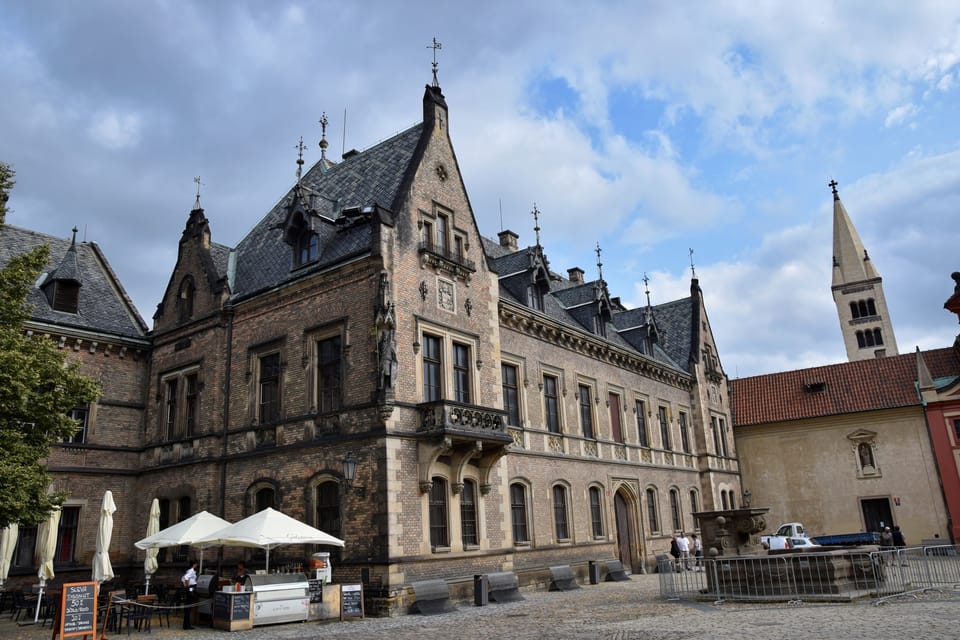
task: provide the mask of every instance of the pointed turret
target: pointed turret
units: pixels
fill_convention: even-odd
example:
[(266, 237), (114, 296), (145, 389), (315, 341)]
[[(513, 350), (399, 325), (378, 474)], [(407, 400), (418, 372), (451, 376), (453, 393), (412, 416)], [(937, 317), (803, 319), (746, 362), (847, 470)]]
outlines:
[(882, 281), (839, 197), (836, 180), (829, 182), (833, 195), (833, 263), (832, 290), (837, 309), (849, 361), (853, 361), (898, 354), (895, 338), (882, 287)]
[(78, 229), (74, 226), (71, 243), (63, 258), (57, 267), (46, 279), (42, 287), (49, 303), (54, 310), (77, 314), (79, 307), (79, 298), (82, 282), (76, 244), (76, 236)]

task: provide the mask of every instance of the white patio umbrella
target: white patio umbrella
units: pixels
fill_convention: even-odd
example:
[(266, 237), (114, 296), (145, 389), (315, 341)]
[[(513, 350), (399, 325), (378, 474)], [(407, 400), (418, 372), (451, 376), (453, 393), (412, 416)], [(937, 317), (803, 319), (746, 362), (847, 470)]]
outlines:
[(99, 583), (112, 579), (114, 575), (109, 555), (109, 548), (112, 536), (113, 520), (113, 514), (117, 509), (111, 491), (107, 490), (104, 495), (100, 513), (99, 523), (97, 532), (95, 554), (93, 559), (92, 580)]
[(61, 510), (57, 505), (51, 512), (47, 520), (39, 524), (37, 545), (40, 564), (38, 574), (40, 585), (34, 622), (39, 621), (39, 613), (45, 585), (47, 580), (55, 578), (54, 567), (54, 562)]
[[(156, 571), (158, 567), (157, 557), (159, 552), (159, 547), (151, 547), (146, 550), (146, 556), (144, 561), (145, 579), (145, 595), (149, 595), (149, 590), (151, 577)], [(159, 500), (155, 497), (152, 502), (149, 514), (146, 535), (149, 537), (159, 532), (159, 525), (160, 513)]]
[(0, 589), (2, 589), (6, 581), (12, 562), (12, 557), (17, 543), (19, 525), (15, 522), (0, 530)]
[(269, 555), (272, 548), (288, 544), (320, 544), (343, 547), (344, 541), (313, 527), (299, 521), (271, 508), (267, 508), (219, 531), (215, 532), (198, 542), (261, 548), (266, 549), (266, 569), (269, 570)]
[(203, 549), (216, 543), (210, 543), (198, 544), (200, 539), (214, 532), (229, 526), (229, 522), (206, 511), (202, 511), (173, 526), (164, 529), (135, 543), (136, 547), (140, 549), (162, 548), (174, 546), (188, 545), (200, 547), (200, 572), (202, 573)]

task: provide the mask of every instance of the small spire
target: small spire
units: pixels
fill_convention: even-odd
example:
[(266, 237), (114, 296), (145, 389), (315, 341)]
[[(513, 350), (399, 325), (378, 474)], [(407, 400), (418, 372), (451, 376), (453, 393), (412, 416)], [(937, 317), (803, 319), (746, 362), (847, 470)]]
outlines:
[(434, 36), (432, 43), (433, 44), (426, 47), (433, 49), (433, 60), (432, 64), (433, 84), (432, 86), (437, 88), (439, 87), (438, 76), (437, 74), (438, 70), (438, 64), (436, 58), (436, 54), (437, 50), (442, 49), (442, 45)]
[(651, 305), (650, 297), (649, 282), (649, 277), (645, 271), (642, 279), (645, 285), (645, 291), (648, 309)]
[(696, 279), (695, 265), (693, 259), (694, 251), (692, 248), (688, 248), (690, 264), (693, 279)]
[(198, 210), (202, 209), (200, 199), (200, 195), (201, 185), (202, 185), (200, 176), (196, 176), (193, 180), (197, 186), (195, 203), (193, 209)]
[(531, 213), (533, 216), (535, 221), (535, 225), (534, 229), (536, 238), (536, 246), (540, 247), (540, 230), (538, 218), (540, 213), (537, 207), (536, 203), (534, 203)]
[(75, 225), (72, 229), (72, 235), (71, 246), (75, 246), (76, 242), (76, 237), (78, 230), (78, 229)]
[(298, 158), (296, 162), (297, 165), (296, 174), (298, 186), (300, 184), (302, 175), (302, 167), (304, 163), (303, 156), (303, 152), (305, 147), (303, 141), (302, 135), (299, 140), (298, 145), (294, 147), (298, 149)]
[(602, 251), (600, 247), (599, 242), (597, 242), (595, 251), (597, 255), (598, 276), (601, 283), (603, 282), (602, 267), (602, 263), (600, 260)]
[(835, 200), (839, 200), (838, 189), (838, 182), (833, 178), (827, 185), (831, 187), (834, 199)]
[(326, 150), (328, 147), (328, 143), (326, 139), (326, 128), (328, 124), (328, 120), (324, 111), (321, 118), (319, 122), (322, 128), (322, 136), (319, 145), (321, 149), (321, 161), (326, 160)]

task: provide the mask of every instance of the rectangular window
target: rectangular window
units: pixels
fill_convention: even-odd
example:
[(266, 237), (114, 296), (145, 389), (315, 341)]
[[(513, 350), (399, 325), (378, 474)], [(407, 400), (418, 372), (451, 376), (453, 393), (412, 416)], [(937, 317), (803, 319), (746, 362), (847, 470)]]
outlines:
[(542, 311), (543, 307), (542, 296), (539, 288), (537, 284), (530, 284), (527, 289), (527, 301), (529, 307), (535, 310)]
[(647, 489), (646, 491), (648, 518), (651, 532), (659, 532), (660, 530), (658, 518), (658, 512), (656, 498), (656, 492), (652, 489)]
[(29, 526), (20, 526), (12, 563), (12, 567), (21, 568), (36, 569), (34, 562), (34, 553), (37, 541), (38, 525), (31, 525)]
[(722, 450), (722, 456), (729, 456), (728, 448), (726, 424), (724, 418), (718, 418), (719, 427), (720, 433), (720, 442)]
[(462, 540), (463, 546), (474, 546), (478, 545), (478, 536), (475, 483), (470, 480), (465, 480), (463, 488), (460, 495), (460, 509)]
[(442, 397), (442, 389), (441, 380), (442, 376), (441, 341), (439, 337), (423, 334), (423, 370), (424, 402), (439, 401)]
[[(191, 500), (189, 496), (183, 496), (178, 501), (178, 522), (182, 522), (191, 516)], [(181, 545), (174, 550), (173, 560), (176, 562), (183, 562), (187, 560), (192, 548), (188, 545)]]
[(698, 495), (696, 490), (691, 490), (690, 493), (691, 512), (695, 513), (699, 511), (699, 506)]
[(338, 537), (342, 536), (340, 510), (340, 500), (339, 496), (340, 486), (338, 482), (326, 481), (318, 485), (315, 490), (317, 528), (325, 532)]
[(513, 539), (515, 544), (521, 544), (529, 542), (525, 487), (520, 484), (514, 484), (510, 487)]
[(176, 437), (177, 396), (177, 379), (167, 380), (165, 387), (166, 398), (165, 399), (165, 416), (166, 436), (169, 441)]
[(720, 433), (716, 417), (712, 415), (710, 419), (711, 423), (711, 428), (713, 435), (715, 455), (719, 456), (723, 454), (722, 453), (720, 438)]
[(558, 381), (556, 377), (551, 375), (543, 375), (543, 386), (546, 429), (551, 433), (560, 433), (559, 409), (558, 392)]
[(185, 433), (186, 437), (191, 437), (196, 434), (197, 422), (198, 396), (199, 392), (198, 377), (195, 373), (187, 376), (185, 380), (186, 384), (185, 409), (186, 411), (185, 420)]
[(435, 241), (433, 235), (433, 224), (430, 222), (424, 221), (422, 227), (422, 240), (428, 247), (433, 248)]
[(660, 425), (662, 445), (663, 450), (672, 450), (670, 435), (670, 431), (666, 407), (660, 406), (658, 409), (658, 416)]
[(586, 385), (578, 385), (578, 399), (583, 437), (590, 439), (594, 439), (594, 434), (592, 418), (591, 393), (591, 388)]
[(504, 408), (508, 415), (508, 425), (520, 426), (519, 396), (517, 375), (518, 371), (516, 366), (508, 364), (501, 364), (502, 384), (502, 388)]
[(464, 247), (464, 241), (463, 237), (459, 236), (454, 236), (454, 259), (458, 262), (462, 262), (464, 258), (465, 254)]
[(600, 489), (596, 487), (591, 487), (589, 491), (591, 515), (592, 532), (595, 538), (599, 538), (603, 536), (602, 500), (602, 495)]
[(260, 424), (265, 424), (277, 421), (280, 415), (280, 353), (274, 353), (260, 357), (259, 364), (260, 368), (259, 379), (259, 410), (258, 415)]
[(960, 446), (960, 419), (954, 419), (953, 424), (955, 432), (955, 446)]
[(437, 248), (446, 255), (449, 248), (449, 221), (447, 216), (442, 214), (437, 216)]
[(470, 384), (470, 350), (468, 346), (461, 344), (453, 343), (454, 359), (453, 371), (454, 375), (454, 397), (455, 401), (463, 403), (471, 403)]
[(612, 437), (615, 442), (620, 443), (624, 442), (621, 423), (621, 414), (620, 395), (611, 392), (608, 397), (609, 403)]
[(441, 478), (434, 478), (431, 487), (429, 498), (430, 538), (432, 547), (449, 547), (447, 519), (447, 482)]
[(323, 413), (338, 410), (342, 407), (341, 336), (338, 335), (319, 341), (317, 345), (318, 357), (318, 412)]
[(89, 406), (85, 405), (81, 407), (76, 407), (69, 412), (69, 417), (78, 423), (76, 432), (71, 436), (64, 438), (63, 443), (81, 444), (85, 442), (88, 427), (89, 411)]
[(678, 420), (681, 438), (681, 442), (682, 448), (685, 453), (691, 453), (691, 449), (687, 421), (687, 414), (684, 412), (678, 412)]
[[(170, 499), (161, 498), (159, 501), (160, 514), (159, 523), (160, 530), (165, 529), (175, 523), (171, 521)], [(167, 562), (167, 548), (159, 548), (158, 562)]]
[(54, 558), (55, 565), (73, 564), (75, 560), (75, 552), (80, 509), (80, 506), (64, 506), (61, 511), (57, 541), (57, 545)]
[(671, 510), (673, 522), (673, 527), (675, 531), (682, 531), (682, 520), (679, 497), (679, 493), (675, 489), (670, 491)]
[(562, 486), (554, 486), (553, 491), (555, 526), (557, 541), (569, 539), (569, 526), (566, 493), (566, 488)]
[(645, 403), (641, 400), (637, 400), (635, 404), (636, 420), (639, 444), (643, 447), (649, 447), (649, 442), (646, 423), (646, 410)]

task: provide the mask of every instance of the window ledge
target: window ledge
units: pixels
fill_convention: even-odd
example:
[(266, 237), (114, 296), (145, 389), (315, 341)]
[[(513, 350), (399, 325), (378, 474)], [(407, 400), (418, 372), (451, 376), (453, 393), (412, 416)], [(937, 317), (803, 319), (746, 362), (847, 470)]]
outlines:
[(431, 549), (433, 553), (450, 553), (451, 551), (451, 547), (447, 546), (435, 546)]

